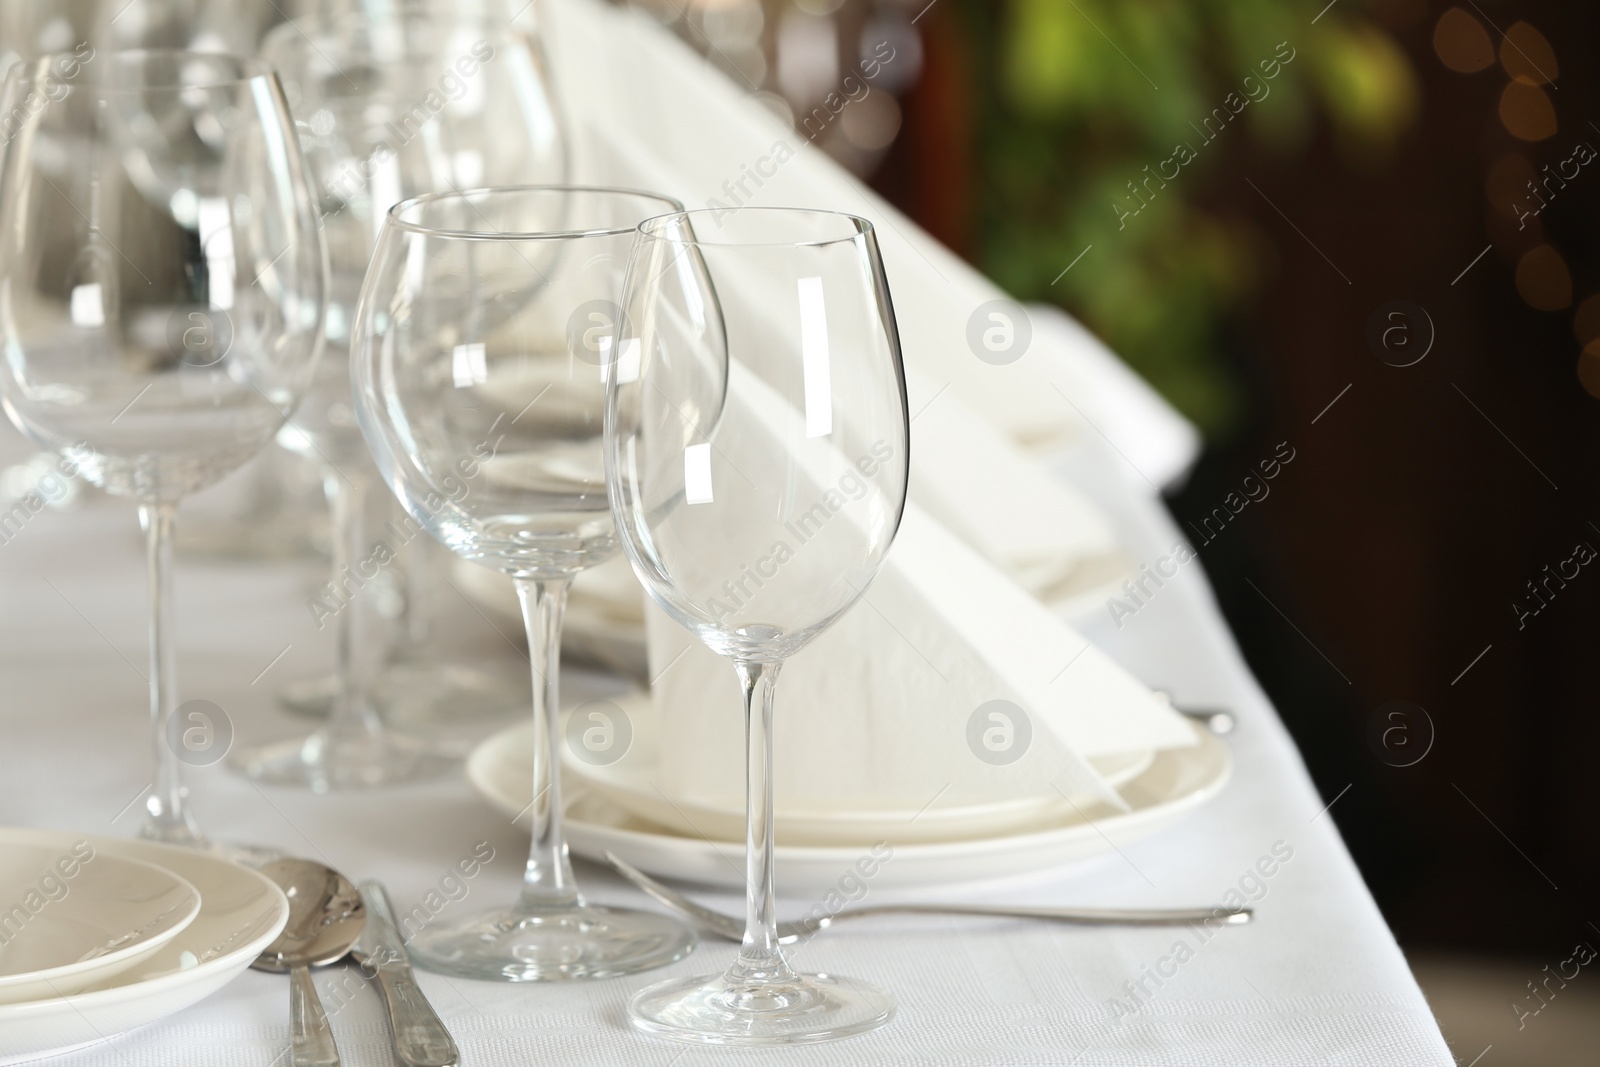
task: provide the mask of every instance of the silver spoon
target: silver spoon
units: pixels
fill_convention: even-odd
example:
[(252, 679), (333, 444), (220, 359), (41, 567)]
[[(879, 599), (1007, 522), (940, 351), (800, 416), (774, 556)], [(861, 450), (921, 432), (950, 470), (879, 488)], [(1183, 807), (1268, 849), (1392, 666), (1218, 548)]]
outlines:
[(267, 864), (259, 870), (283, 889), (290, 903), (290, 917), (282, 933), (250, 965), (257, 970), (290, 974), (292, 1067), (338, 1067), (339, 1056), (325, 1012), (309, 974), (309, 967), (334, 963), (347, 955), (362, 933), (366, 916), (362, 898), (354, 885), (336, 871), (312, 860), (284, 859)]
[[(841, 910), (833, 914), (778, 924), (779, 944), (791, 944), (843, 920), (883, 914), (950, 914), (991, 917), (1038, 919), (1080, 925), (1166, 926), (1215, 921), (1227, 924), (1242, 924), (1251, 921), (1254, 909), (1225, 907), (1180, 909), (1071, 909), (1047, 907), (1019, 907), (996, 905), (934, 904), (893, 904)], [(740, 943), (745, 933), (743, 920), (709, 909), (674, 891), (607, 851), (606, 859), (624, 877), (665, 906), (698, 923), (713, 934)]]

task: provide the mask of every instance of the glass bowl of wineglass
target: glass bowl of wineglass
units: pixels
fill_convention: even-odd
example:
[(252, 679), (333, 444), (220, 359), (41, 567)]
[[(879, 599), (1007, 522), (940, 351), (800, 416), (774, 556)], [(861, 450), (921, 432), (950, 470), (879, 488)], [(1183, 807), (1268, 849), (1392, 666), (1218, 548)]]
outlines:
[(589, 905), (575, 884), (561, 827), (559, 652), (563, 612), (573, 576), (615, 555), (618, 544), (607, 499), (602, 441), (605, 394), (602, 372), (634, 229), (643, 218), (680, 209), (676, 201), (644, 192), (578, 187), (510, 187), (425, 196), (399, 204), (389, 214), (364, 286), (351, 344), (357, 411), (379, 471), (412, 519), (458, 556), (511, 577), (522, 605), (533, 682), (534, 760), (531, 850), (519, 899), (509, 908), (430, 923), (407, 942), (412, 958), (424, 968), (464, 977), (506, 981), (547, 981), (623, 975), (670, 963), (692, 949), (693, 933), (665, 916)]
[(606, 459), (609, 493), (623, 550), (650, 597), (673, 619), (730, 662), (744, 695), (747, 760), (747, 929), (738, 959), (724, 974), (673, 979), (640, 991), (628, 1007), (633, 1025), (653, 1035), (698, 1043), (755, 1046), (810, 1043), (849, 1036), (887, 1024), (895, 1009), (890, 993), (840, 975), (797, 973), (779, 950), (774, 923), (773, 776), (774, 689), (783, 664), (858, 602), (880, 568), (897, 532), (906, 499), (909, 419), (897, 326), (874, 230), (866, 220), (846, 214), (783, 208), (689, 211), (648, 220), (639, 227), (607, 368)]
[[(377, 477), (352, 406), (349, 368), (351, 331), (361, 287), (384, 216), (396, 202), (423, 194), (515, 182), (562, 182), (566, 173), (565, 137), (537, 40), (503, 20), (406, 0), (378, 13), (331, 8), (275, 28), (264, 40), (261, 54), (280, 71), (315, 183), (329, 247), (330, 279), (326, 356), (307, 402), (278, 436), (279, 445), (319, 466), (331, 514), (332, 572), (317, 623), (334, 630), (335, 676), (297, 685), (285, 697), (292, 709), (329, 714), (327, 722), (308, 736), (235, 753), (234, 765), (257, 781), (327, 790), (379, 786), (435, 776), (453, 764), (442, 738), (472, 711), (491, 718), (520, 701), (492, 672), (428, 657), (426, 645), (402, 657), (383, 640), (402, 631), (381, 626), (367, 580), (382, 571), (413, 595), (427, 586), (436, 557), (412, 542), (418, 531), (402, 519), (380, 538), (368, 531), (366, 501)], [(422, 598), (408, 594), (401, 602), (415, 612)], [(405, 619), (404, 630), (419, 629), (419, 619)], [(374, 553), (397, 557), (375, 565)]]
[(69, 453), (89, 482), (136, 501), (148, 544), (151, 605), (149, 683), (156, 769), (143, 835), (189, 846), (206, 843), (188, 808), (180, 770), (203, 757), (179, 745), (187, 724), (174, 724), (178, 693), (171, 628), (170, 559), (178, 501), (226, 476), (271, 442), (310, 386), (322, 346), (327, 267), (315, 202), (281, 85), (271, 68), (252, 59), (176, 51), (143, 51), (84, 56), (69, 52), (19, 63), (7, 74), (1, 113), (9, 117), (0, 169), (0, 333), (7, 352), (0, 387), (7, 416), (35, 442)]

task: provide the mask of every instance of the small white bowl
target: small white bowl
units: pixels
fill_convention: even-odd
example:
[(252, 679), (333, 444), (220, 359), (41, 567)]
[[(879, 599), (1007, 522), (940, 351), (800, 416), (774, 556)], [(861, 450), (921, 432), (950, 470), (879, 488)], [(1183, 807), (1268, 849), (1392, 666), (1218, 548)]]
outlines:
[[(31, 1061), (99, 1043), (183, 1010), (235, 980), (283, 928), (290, 909), (283, 892), (265, 876), (208, 852), (145, 841), (90, 837), (89, 844), (107, 856), (148, 861), (175, 873), (197, 886), (203, 901), (199, 916), (173, 940), (140, 964), (74, 995), (0, 1006), (0, 1065)], [(0, 828), (0, 853), (18, 844), (38, 842), (47, 832)]]
[(80, 834), (42, 834), (30, 841), (10, 841), (0, 852), (0, 1004), (10, 1004), (73, 994), (131, 968), (157, 952), (193, 922), (202, 907), (200, 893), (189, 881), (166, 869), (144, 861), (109, 854)]

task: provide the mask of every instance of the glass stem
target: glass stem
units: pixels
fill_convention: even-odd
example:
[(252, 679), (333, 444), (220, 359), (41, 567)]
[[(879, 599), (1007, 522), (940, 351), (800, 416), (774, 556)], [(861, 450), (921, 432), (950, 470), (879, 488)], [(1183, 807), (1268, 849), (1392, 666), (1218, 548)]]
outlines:
[(146, 803), (147, 817), (140, 835), (144, 837), (174, 844), (202, 847), (206, 844), (187, 805), (187, 790), (182, 781), (181, 764), (169, 738), (178, 703), (176, 669), (171, 632), (171, 561), (176, 505), (168, 501), (140, 505), (140, 520), (146, 534), (150, 615), (150, 665), (149, 684), (153, 732), (154, 780)]
[(793, 981), (796, 977), (780, 951), (776, 926), (774, 876), (774, 850), (773, 753), (772, 740), (774, 692), (782, 662), (735, 662), (743, 692), (747, 743), (747, 923), (740, 954), (726, 975), (730, 981), (765, 984)]
[(351, 478), (329, 469), (324, 474), (324, 492), (330, 508), (330, 522), (333, 600), (343, 605), (335, 620), (335, 669), (340, 692), (326, 728), (328, 735), (344, 742), (377, 738), (383, 727), (371, 702), (372, 667), (367, 627), (367, 614), (361, 593), (363, 584), (377, 575), (362, 572), (362, 557), (366, 549), (366, 505), (369, 485), (364, 476)]
[(562, 830), (562, 799), (560, 787), (560, 717), (559, 662), (562, 625), (571, 578), (517, 579), (516, 587), (524, 618), (532, 676), (534, 734), (534, 799), (531, 807), (532, 839), (517, 909), (529, 914), (568, 910), (583, 904), (575, 883)]
[(415, 539), (408, 548), (405, 573), (405, 586), (400, 624), (407, 651), (415, 653), (427, 648), (430, 638), (430, 609), (435, 587), (439, 581), (440, 568), (435, 545), (429, 537), (423, 536)]

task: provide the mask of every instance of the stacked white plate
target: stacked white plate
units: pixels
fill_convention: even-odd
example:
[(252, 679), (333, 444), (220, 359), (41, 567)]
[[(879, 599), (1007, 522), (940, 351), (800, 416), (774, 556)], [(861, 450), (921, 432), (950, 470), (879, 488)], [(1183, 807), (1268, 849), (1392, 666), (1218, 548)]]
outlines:
[[(1095, 760), (1096, 769), (1116, 787), (1129, 808), (1120, 812), (1105, 804), (1042, 799), (928, 809), (910, 820), (900, 811), (801, 811), (779, 806), (774, 818), (778, 891), (794, 893), (825, 891), (869, 851), (882, 860), (886, 844), (893, 858), (879, 866), (873, 883), (883, 887), (910, 887), (1003, 878), (1054, 868), (1100, 855), (1173, 825), (1220, 792), (1232, 771), (1229, 749), (1209, 732), (1198, 729), (1195, 746)], [(698, 805), (664, 795), (653, 783), (661, 781), (649, 695), (637, 691), (616, 701), (632, 722), (633, 737), (627, 752), (612, 764), (597, 766), (567, 758), (563, 766), (566, 835), (573, 852), (603, 862), (607, 850), (646, 872), (667, 878), (732, 888), (745, 885), (743, 804)], [(484, 742), (468, 759), (468, 780), (489, 803), (513, 818), (527, 816), (533, 797), (532, 723), (507, 729)]]
[(99, 1043), (188, 1007), (236, 978), (283, 928), (289, 906), (281, 891), (264, 876), (212, 854), (154, 843), (33, 829), (0, 828), (0, 1064), (18, 1063)]

